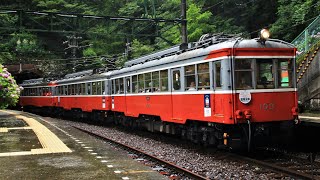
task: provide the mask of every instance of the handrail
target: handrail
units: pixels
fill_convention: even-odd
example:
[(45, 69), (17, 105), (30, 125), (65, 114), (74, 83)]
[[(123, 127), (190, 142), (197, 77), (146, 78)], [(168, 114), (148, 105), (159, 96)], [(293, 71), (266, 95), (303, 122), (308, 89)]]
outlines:
[(297, 55), (299, 58), (299, 56), (304, 54), (320, 40), (320, 14), (310, 25), (293, 40), (292, 43), (293, 44), (297, 47)]

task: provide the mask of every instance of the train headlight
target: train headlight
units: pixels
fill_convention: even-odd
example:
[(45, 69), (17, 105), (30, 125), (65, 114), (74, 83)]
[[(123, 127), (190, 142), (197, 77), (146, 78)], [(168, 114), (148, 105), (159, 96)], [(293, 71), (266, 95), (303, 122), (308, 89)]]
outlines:
[(260, 40), (265, 41), (270, 37), (270, 33), (268, 29), (262, 29), (260, 32)]
[(260, 31), (260, 35), (262, 39), (268, 39), (270, 37), (270, 33), (269, 30), (265, 29), (263, 29)]

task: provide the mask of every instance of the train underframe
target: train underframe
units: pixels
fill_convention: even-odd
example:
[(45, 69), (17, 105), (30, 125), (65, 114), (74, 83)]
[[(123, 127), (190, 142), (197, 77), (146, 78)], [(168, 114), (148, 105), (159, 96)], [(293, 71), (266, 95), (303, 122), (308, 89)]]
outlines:
[(288, 144), (292, 141), (294, 126), (294, 121), (284, 121), (264, 123), (243, 123), (234, 125), (230, 125), (189, 120), (184, 124), (179, 124), (161, 121), (161, 119), (157, 116), (145, 115), (141, 115), (137, 118), (125, 116), (122, 112), (102, 111), (98, 110), (90, 112), (84, 112), (80, 109), (63, 110), (63, 108), (49, 107), (42, 107), (26, 106), (22, 110), (42, 115), (47, 115), (62, 118), (60, 117), (79, 121), (106, 124), (111, 123), (134, 129), (144, 129), (148, 131), (168, 134), (178, 136), (185, 140), (191, 141), (196, 144), (200, 144), (206, 147), (215, 147), (233, 150), (236, 151), (246, 151), (259, 146), (264, 146), (274, 144), (279, 144), (284, 143)]

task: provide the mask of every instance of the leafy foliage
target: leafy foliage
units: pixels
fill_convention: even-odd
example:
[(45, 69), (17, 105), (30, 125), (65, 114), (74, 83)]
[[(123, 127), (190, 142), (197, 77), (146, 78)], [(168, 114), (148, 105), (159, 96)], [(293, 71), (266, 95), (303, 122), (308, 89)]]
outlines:
[[(20, 31), (0, 30), (0, 63), (12, 64), (17, 63), (38, 63), (44, 68), (52, 71), (48, 73), (60, 72), (64, 69), (71, 71), (106, 66), (106, 63), (99, 58), (91, 58), (97, 56), (115, 56), (119, 57), (116, 63), (119, 67), (130, 58), (135, 58), (151, 52), (181, 43), (180, 25), (160, 22), (141, 22), (132, 27), (133, 21), (111, 21), (106, 19), (94, 20), (88, 20), (88, 22), (77, 22), (71, 18), (53, 22), (69, 31), (74, 29), (67, 23), (80, 23), (86, 30), (74, 36), (82, 36), (78, 43), (79, 47), (75, 50), (62, 43), (68, 39), (69, 34), (33, 32), (24, 31), (23, 27)], [(290, 41), (300, 33), (320, 11), (320, 3), (316, 0), (272, 0), (268, 1), (256, 0), (213, 0), (209, 1), (201, 0), (187, 0), (188, 41), (196, 41), (205, 33), (227, 33), (232, 34), (241, 33), (245, 36), (253, 38), (257, 36), (259, 29), (266, 27), (271, 28), (272, 37)], [(61, 12), (78, 13), (93, 15), (116, 16), (175, 19), (180, 17), (181, 9), (181, 0), (138, 0), (132, 1), (122, 0), (25, 0), (13, 0), (0, 3), (1, 9), (21, 9), (33, 11)], [(0, 14), (0, 27), (13, 27), (18, 25), (19, 19), (12, 14)], [(36, 21), (50, 24), (44, 15), (27, 23), (39, 27)], [(130, 53), (128, 57), (123, 56), (127, 42), (131, 42)], [(63, 61), (46, 61), (50, 59), (69, 59), (73, 62)], [(72, 60), (72, 58), (80, 59), (87, 56), (88, 60)], [(70, 65), (77, 66), (77, 68), (71, 67)], [(39, 59), (44, 61), (39, 63)], [(137, 36), (143, 34), (146, 36)]]
[(18, 100), (20, 93), (20, 89), (11, 75), (7, 70), (8, 69), (4, 68), (3, 67), (0, 63), (0, 109), (3, 109), (8, 107), (9, 106), (14, 106), (18, 101)]
[(296, 36), (300, 34), (303, 30), (311, 21), (315, 17), (319, 15), (320, 7), (320, 3), (316, 0), (293, 0), (295, 1), (287, 0), (278, 0), (278, 4), (277, 19), (270, 30), (273, 34), (275, 38), (283, 39), (287, 41), (292, 41)]

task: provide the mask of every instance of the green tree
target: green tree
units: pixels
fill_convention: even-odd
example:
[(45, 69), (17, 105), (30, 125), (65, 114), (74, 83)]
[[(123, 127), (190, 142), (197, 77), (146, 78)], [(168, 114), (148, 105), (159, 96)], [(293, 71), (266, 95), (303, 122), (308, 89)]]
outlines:
[[(188, 5), (189, 6), (187, 10), (187, 19), (188, 23), (187, 27), (188, 35), (188, 40), (192, 42), (198, 40), (203, 34), (215, 32), (215, 26), (210, 23), (211, 22), (210, 18), (212, 18), (212, 13), (208, 11), (202, 12), (200, 7), (193, 3)], [(179, 44), (181, 43), (181, 39), (179, 27), (177, 26), (176, 26), (163, 33), (164, 34), (162, 35), (175, 44)]]
[(287, 41), (291, 41), (303, 31), (315, 17), (319, 14), (320, 8), (319, 2), (316, 0), (278, 0), (278, 4), (277, 19), (275, 23), (272, 26), (270, 30), (275, 38), (283, 39)]
[(146, 54), (150, 53), (155, 50), (154, 49), (152, 46), (145, 44), (147, 43), (143, 44), (136, 39), (134, 39), (132, 43), (131, 51), (132, 55), (132, 58), (136, 58)]
[(0, 63), (0, 109), (3, 109), (8, 107), (9, 106), (14, 106), (18, 101), (18, 100), (20, 93), (20, 89), (11, 75), (7, 70), (8, 69), (4, 68), (3, 67)]

